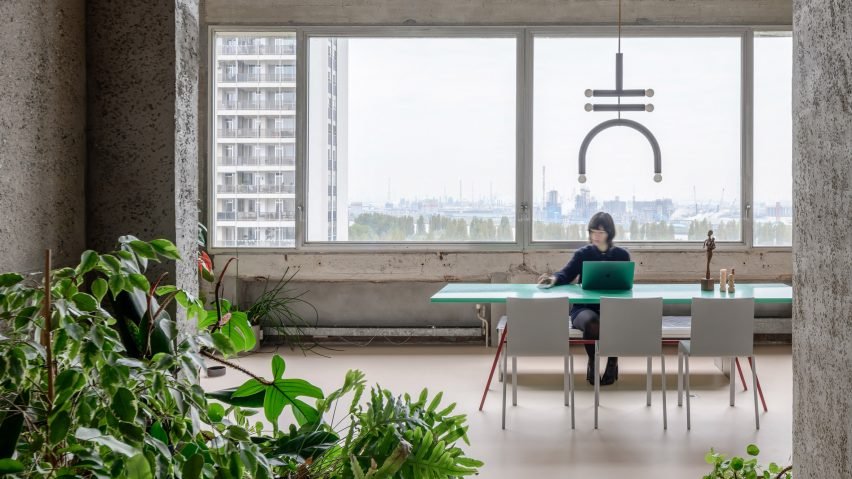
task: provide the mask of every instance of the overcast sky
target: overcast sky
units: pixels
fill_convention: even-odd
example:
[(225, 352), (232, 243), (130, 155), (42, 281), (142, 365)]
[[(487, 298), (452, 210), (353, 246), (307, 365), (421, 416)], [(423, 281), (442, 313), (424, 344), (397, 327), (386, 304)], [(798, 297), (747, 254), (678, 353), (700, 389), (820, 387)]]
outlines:
[[(460, 180), (464, 199), (493, 196), (507, 203), (514, 202), (516, 144), (515, 39), (349, 39), (349, 200), (371, 202), (445, 196), (458, 197)], [(627, 128), (615, 128), (603, 132), (592, 142), (587, 158), (588, 187), (599, 200), (613, 197), (647, 199), (670, 197), (678, 201), (692, 201), (694, 193), (701, 202), (730, 202), (740, 197), (740, 48), (738, 38), (623, 38), (625, 88), (654, 88), (654, 98), (626, 98), (624, 102), (653, 102), (656, 111), (623, 114), (647, 126), (656, 135), (662, 151), (663, 183), (653, 183), (653, 158), (649, 144), (639, 133)], [(542, 166), (546, 166), (545, 189), (556, 189), (569, 205), (581, 185), (577, 181), (577, 155), (583, 136), (597, 123), (615, 117), (616, 113), (586, 113), (583, 107), (586, 102), (609, 103), (612, 99), (587, 99), (584, 89), (614, 89), (614, 61), (617, 44), (614, 38), (540, 38), (535, 41), (534, 92), (534, 202), (542, 201)], [(755, 186), (756, 199), (785, 200), (791, 196), (790, 144), (791, 118), (790, 111), (791, 39), (767, 38), (756, 41)]]

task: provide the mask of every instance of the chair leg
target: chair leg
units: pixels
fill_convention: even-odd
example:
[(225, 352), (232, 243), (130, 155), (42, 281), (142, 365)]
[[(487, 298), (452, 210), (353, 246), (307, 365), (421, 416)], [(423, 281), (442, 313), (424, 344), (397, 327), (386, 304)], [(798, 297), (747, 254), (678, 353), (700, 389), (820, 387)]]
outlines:
[[(506, 417), (506, 411), (507, 389), (507, 381), (504, 380), (502, 384), (502, 429), (506, 430), (505, 429)], [(502, 359), (503, 366), (504, 372), (507, 368), (507, 356), (504, 352)]]
[[(482, 411), (484, 403), (488, 393), (495, 369), (501, 357), (501, 353), (504, 349), (506, 345), (506, 337), (508, 330), (507, 326), (503, 331), (494, 358), (483, 393), (479, 407), (479, 411)], [(505, 363), (503, 369), (505, 372)]]
[(735, 367), (735, 363), (738, 358), (732, 357), (730, 361), (729, 384), (730, 406), (735, 406), (735, 377), (734, 373)]
[(687, 416), (687, 429), (691, 431), (691, 412), (690, 408), (691, 404), (690, 397), (690, 384), (689, 361), (689, 356), (684, 354), (685, 372), (685, 376), (684, 380), (685, 384), (686, 404)]
[(598, 430), (598, 417), (599, 397), (600, 383), (599, 364), (599, 360), (598, 343), (596, 340), (595, 345), (594, 370), (595, 409), (594, 412), (594, 428)]
[(570, 354), (567, 354), (564, 358), (564, 379), (563, 383), (564, 397), (564, 405), (569, 407), (570, 403), (569, 397), (570, 393)]
[(683, 405), (682, 401), (683, 395), (683, 367), (684, 361), (682, 352), (679, 349), (678, 354), (678, 374), (677, 378), (678, 390), (678, 406), (680, 407)]
[(664, 430), (667, 430), (667, 410), (666, 387), (666, 382), (665, 359), (665, 355), (661, 353), (661, 380), (662, 398), (663, 412)]
[(740, 363), (738, 358), (735, 358), (735, 362), (737, 370), (738, 371), (742, 386), (744, 391), (747, 391), (747, 386), (745, 380)]
[(754, 397), (755, 419), (756, 429), (760, 429), (759, 423), (758, 400), (757, 384), (756, 365), (756, 361), (754, 356), (750, 357), (750, 361), (752, 372), (753, 393)]
[(647, 359), (646, 385), (646, 405), (651, 407), (651, 397), (652, 379), (651, 374), (652, 376), (652, 360), (650, 356)]
[[(759, 376), (758, 378), (755, 372), (755, 374), (756, 382), (758, 394), (762, 404), (764, 412), (768, 412), (768, 410), (764, 396), (762, 390), (761, 384), (759, 380)], [(751, 365), (751, 361), (749, 361), (751, 366), (753, 367), (753, 365)]]
[(569, 355), (569, 379), (570, 391), (571, 399), (570, 397), (571, 415), (571, 426), (573, 430), (575, 427), (575, 406), (574, 387), (575, 387), (573, 374), (574, 370), (573, 355)]
[(517, 356), (512, 356), (512, 405), (517, 407)]

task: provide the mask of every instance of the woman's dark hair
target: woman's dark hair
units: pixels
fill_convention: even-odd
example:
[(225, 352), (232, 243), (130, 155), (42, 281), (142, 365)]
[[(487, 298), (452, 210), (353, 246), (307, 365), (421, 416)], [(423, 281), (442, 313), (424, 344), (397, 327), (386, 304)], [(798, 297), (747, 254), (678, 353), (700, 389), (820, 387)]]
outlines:
[(616, 235), (616, 231), (613, 218), (607, 212), (598, 212), (592, 216), (588, 224), (588, 230), (590, 231), (593, 229), (604, 230), (607, 234), (607, 243), (611, 246)]

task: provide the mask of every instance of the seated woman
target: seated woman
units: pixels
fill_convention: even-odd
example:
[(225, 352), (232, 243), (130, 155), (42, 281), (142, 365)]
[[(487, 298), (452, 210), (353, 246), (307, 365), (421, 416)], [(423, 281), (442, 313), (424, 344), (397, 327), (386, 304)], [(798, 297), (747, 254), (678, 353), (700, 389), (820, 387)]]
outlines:
[[(562, 270), (552, 275), (542, 275), (537, 282), (547, 287), (571, 283), (575, 280), (581, 281), (582, 265), (584, 261), (630, 261), (630, 256), (627, 250), (614, 246), (613, 241), (616, 235), (614, 221), (608, 213), (598, 211), (590, 220), (588, 226), (589, 240), (591, 244), (576, 250), (572, 258)], [(598, 304), (574, 304), (570, 313), (573, 327), (583, 331), (583, 339), (599, 339), (599, 317), (600, 309)], [(600, 385), (611, 385), (618, 379), (618, 357), (608, 357), (606, 368), (600, 380)], [(594, 345), (588, 344), (585, 346), (589, 359), (587, 369), (587, 379), (589, 383), (594, 384)]]

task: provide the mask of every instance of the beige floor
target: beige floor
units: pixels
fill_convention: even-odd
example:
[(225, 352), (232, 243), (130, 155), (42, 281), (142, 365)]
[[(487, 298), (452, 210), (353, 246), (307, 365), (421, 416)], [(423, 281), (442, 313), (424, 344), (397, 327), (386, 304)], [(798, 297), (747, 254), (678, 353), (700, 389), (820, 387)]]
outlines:
[[(577, 391), (576, 430), (570, 429), (570, 409), (562, 405), (561, 360), (557, 358), (519, 359), (518, 407), (512, 407), (510, 395), (506, 431), (500, 428), (500, 383), (494, 381), (482, 413), (477, 408), (495, 349), (473, 346), (378, 345), (379, 340), (366, 347), (349, 345), (332, 352), (330, 358), (303, 356), (286, 348), (277, 349), (287, 362), (286, 376), (307, 379), (328, 392), (339, 386), (347, 369), (364, 370), (370, 384), (378, 383), (396, 393), (417, 393), (425, 386), (433, 392), (444, 390), (446, 399), (459, 403), (457, 411), (468, 414), (471, 446), (466, 448), (469, 455), (485, 462), (480, 477), (490, 479), (513, 478), (558, 478), (576, 474), (587, 477), (673, 478), (700, 478), (709, 470), (702, 458), (711, 447), (721, 452), (742, 454), (750, 442), (761, 447), (761, 462), (789, 463), (791, 455), (792, 401), (791, 347), (787, 346), (763, 346), (758, 348), (758, 368), (770, 412), (761, 414), (761, 430), (755, 431), (752, 392), (737, 385), (735, 408), (728, 405), (728, 382), (709, 358), (695, 358), (691, 363), (693, 395), (692, 430), (687, 432), (685, 407), (677, 408), (676, 381), (677, 363), (673, 348), (667, 352), (669, 430), (663, 431), (659, 377), (655, 377), (652, 407), (645, 407), (645, 360), (641, 358), (621, 358), (619, 383), (602, 389), (599, 430), (593, 430), (593, 392), (585, 380), (585, 356), (578, 353), (575, 357)], [(257, 373), (269, 376), (271, 353), (260, 353), (239, 359), (239, 363)], [(230, 370), (225, 377), (202, 380), (205, 390), (242, 384), (246, 377)]]

